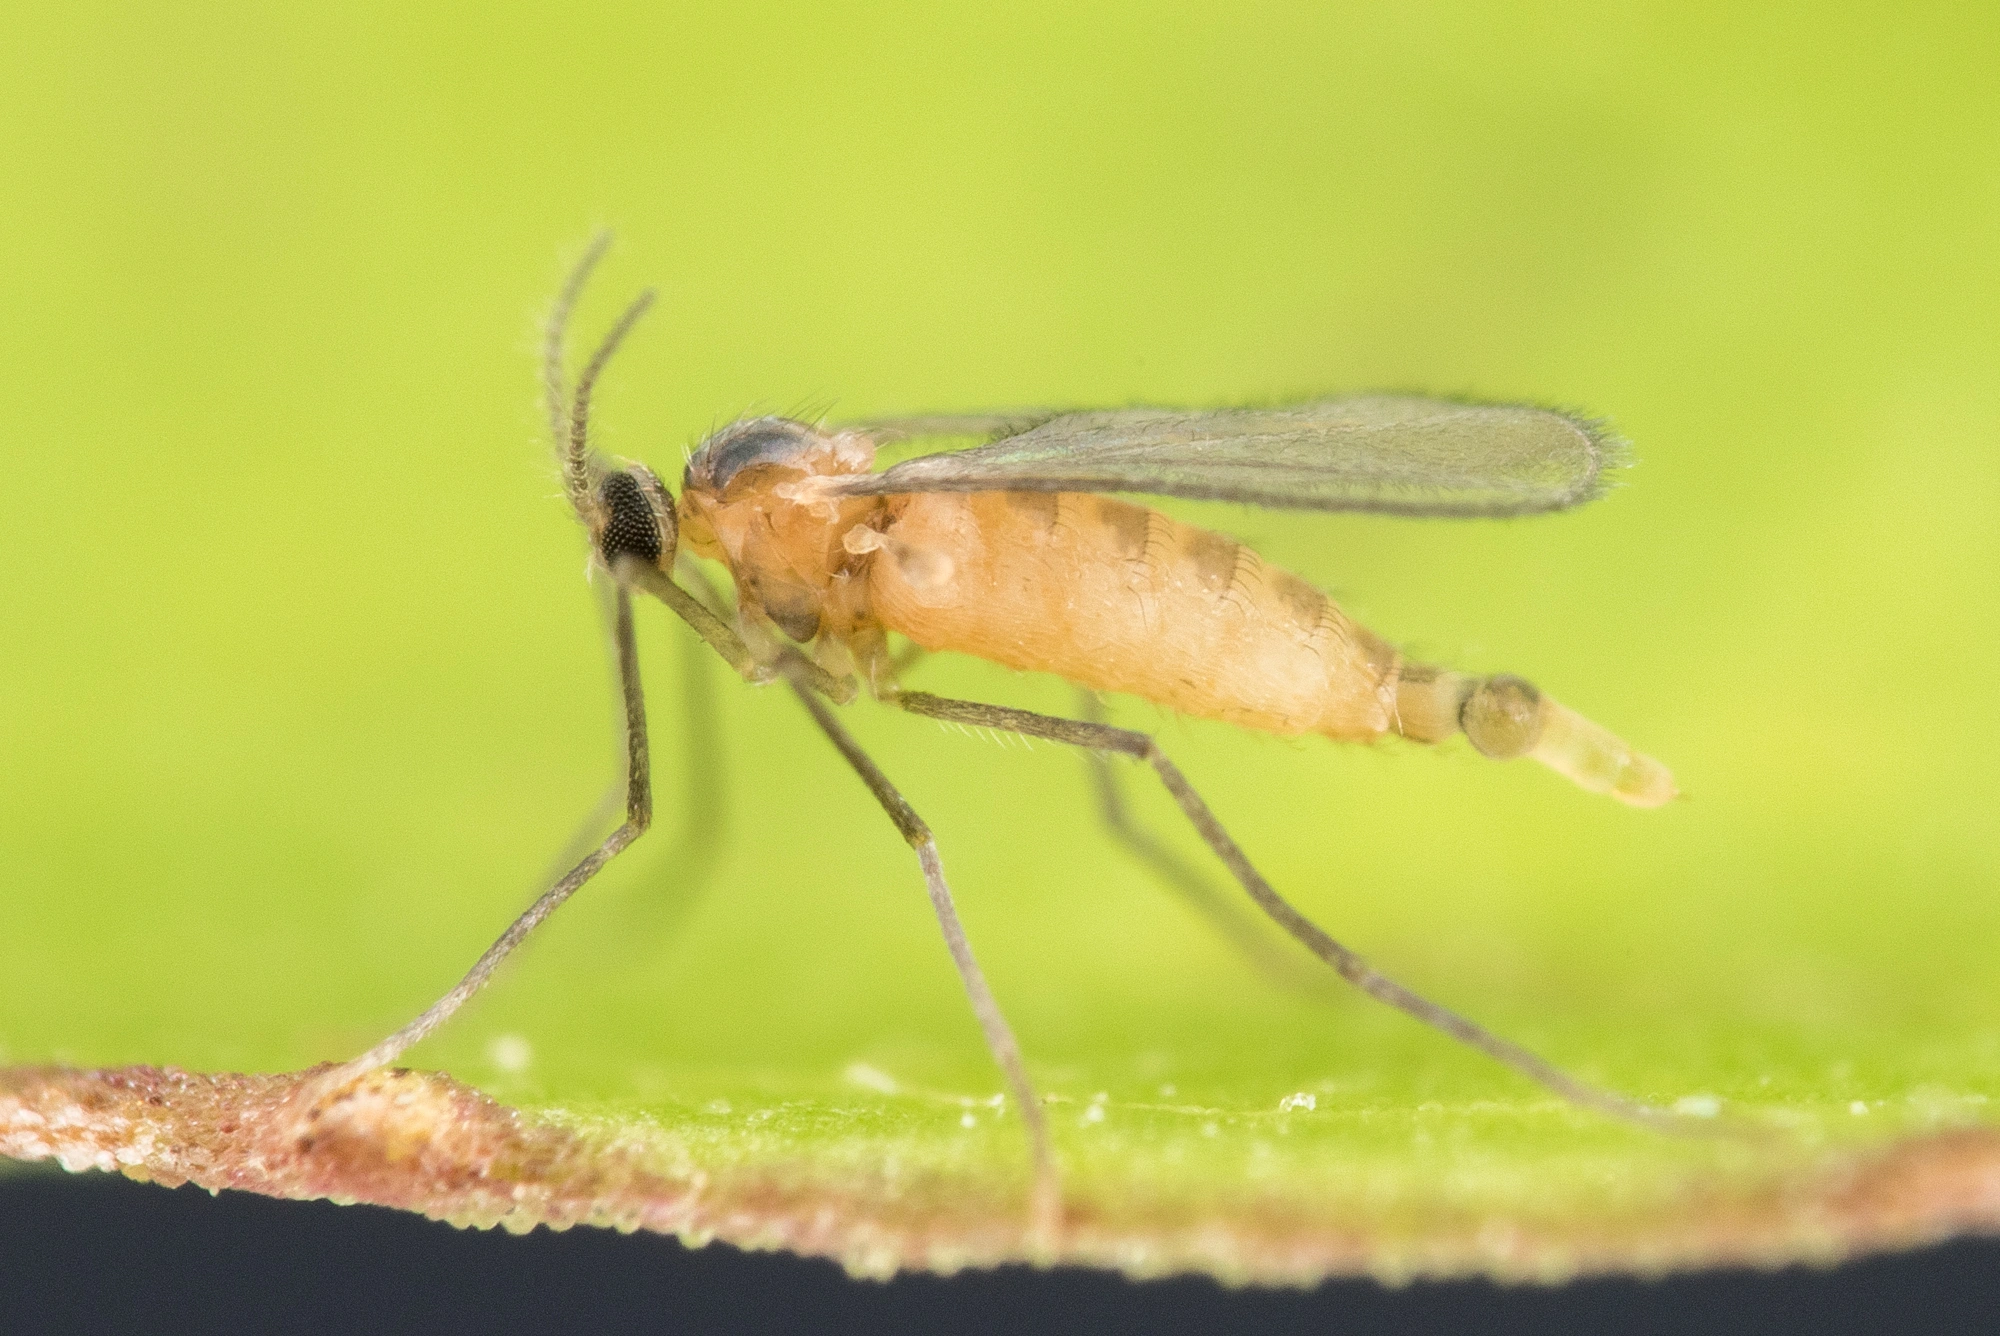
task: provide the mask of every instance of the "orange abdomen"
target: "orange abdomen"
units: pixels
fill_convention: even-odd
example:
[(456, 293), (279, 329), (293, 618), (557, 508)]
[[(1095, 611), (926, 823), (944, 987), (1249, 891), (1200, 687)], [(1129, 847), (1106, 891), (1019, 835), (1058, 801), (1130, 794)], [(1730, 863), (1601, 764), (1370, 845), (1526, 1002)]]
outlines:
[(1087, 687), (1136, 695), (1180, 712), (1282, 734), (1314, 732), (1363, 741), (1393, 730), (1399, 656), (1310, 585), (1228, 538), (1116, 499), (1081, 493), (912, 493), (898, 508), (866, 577), (872, 610), (884, 625), (928, 649), (969, 653), (1022, 670), (1051, 672)]

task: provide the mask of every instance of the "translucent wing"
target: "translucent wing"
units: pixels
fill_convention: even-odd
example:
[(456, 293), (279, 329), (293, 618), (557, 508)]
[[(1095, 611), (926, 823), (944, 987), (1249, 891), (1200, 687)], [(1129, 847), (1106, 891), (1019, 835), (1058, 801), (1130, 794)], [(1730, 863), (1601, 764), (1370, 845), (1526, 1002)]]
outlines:
[(875, 473), (832, 480), (832, 491), (845, 495), (986, 490), (1132, 492), (1241, 502), (1269, 507), (1437, 516), (1509, 516), (1564, 509), (1599, 496), (1620, 444), (1594, 423), (1547, 408), (1372, 394), (1270, 408), (1184, 410), (1140, 408), (1047, 415), (1017, 414), (905, 418), (862, 425), (878, 435), (933, 436), (1003, 433), (983, 446), (922, 456)]

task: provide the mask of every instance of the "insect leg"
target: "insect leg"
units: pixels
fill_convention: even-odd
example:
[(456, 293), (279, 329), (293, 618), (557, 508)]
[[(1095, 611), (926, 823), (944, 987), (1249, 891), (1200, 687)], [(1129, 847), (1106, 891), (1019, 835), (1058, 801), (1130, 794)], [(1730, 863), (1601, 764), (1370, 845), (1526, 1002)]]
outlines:
[[(685, 765), (681, 808), (686, 818), (676, 841), (676, 860), (684, 879), (704, 877), (714, 862), (727, 821), (728, 755), (722, 743), (717, 695), (704, 642), (682, 639), (680, 668), (684, 724), (679, 741)], [(712, 608), (727, 607), (721, 595), (693, 560), (683, 556), (676, 569), (693, 586), (696, 597)]]
[(1014, 732), (1102, 752), (1122, 754), (1148, 763), (1196, 829), (1257, 905), (1281, 927), (1361, 991), (1490, 1056), (1573, 1103), (1646, 1125), (1680, 1127), (1688, 1122), (1667, 1111), (1579, 1081), (1532, 1052), (1415, 993), (1374, 969), (1360, 956), (1331, 937), (1280, 896), (1250, 861), (1181, 772), (1146, 734), (1098, 723), (1058, 718), (1021, 710), (912, 692), (893, 697), (893, 703), (910, 712), (941, 720)]
[[(629, 930), (621, 936), (621, 947), (641, 955), (654, 951), (685, 920), (718, 865), (728, 826), (729, 755), (723, 743), (712, 650), (695, 636), (675, 635), (681, 710), (671, 737), (678, 779), (660, 780), (665, 787), (657, 796), (663, 810), (678, 814), (674, 829), (651, 838), (641, 868), (631, 879), (639, 893), (629, 898)], [(542, 884), (546, 884), (592, 849), (623, 801), (622, 780), (605, 797)], [(685, 561), (678, 572), (711, 607), (718, 606), (712, 587)], [(611, 595), (609, 582), (601, 582), (609, 625)]]
[[(1234, 898), (1225, 897), (1213, 882), (1136, 821), (1126, 802), (1122, 784), (1107, 754), (1099, 748), (1086, 748), (1085, 755), (1098, 801), (1099, 814), (1108, 834), (1152, 874), (1154, 878), (1199, 915), (1270, 982), (1293, 992), (1324, 996), (1332, 982), (1325, 974), (1277, 942)], [(1088, 723), (1101, 726), (1104, 722), (1103, 704), (1095, 692), (1079, 690), (1081, 711)]]
[(556, 880), (598, 845), (600, 832), (616, 813), (621, 802), (624, 786), (622, 781), (608, 787), (573, 833), (537, 884), (546, 884)]
[(627, 897), (625, 930), (618, 949), (635, 959), (654, 960), (659, 947), (677, 933), (687, 921), (719, 867), (729, 825), (730, 758), (722, 739), (714, 659), (706, 644), (692, 636), (676, 636), (682, 708), (672, 745), (678, 756), (679, 781), (663, 780), (673, 791), (661, 793), (662, 825), (669, 810), (678, 815), (672, 830), (653, 837), (632, 882), (636, 893)]
[[(727, 621), (653, 565), (635, 561), (621, 563), (620, 577), (662, 600), (687, 623), (747, 682), (764, 683), (773, 680), (777, 670), (759, 660)], [(810, 689), (843, 704), (852, 700), (858, 691), (852, 678), (838, 678), (798, 655), (786, 659), (785, 673), (801, 676)]]
[(643, 695), (638, 666), (630, 593), (621, 586), (617, 593), (614, 622), (625, 718), (627, 768), (625, 821), (521, 914), (479, 959), (458, 984), (414, 1020), (360, 1056), (316, 1078), (306, 1098), (313, 1113), (323, 1101), (356, 1078), (391, 1063), (441, 1025), (485, 984), (503, 960), (567, 899), (649, 827), (652, 815), (647, 732)]
[(697, 560), (688, 553), (682, 552), (676, 558), (674, 573), (679, 583), (720, 617), (726, 620), (731, 613), (731, 603)]
[(891, 681), (897, 681), (927, 655), (927, 650), (912, 640), (892, 657), (888, 666), (888, 676)]
[[(597, 801), (535, 882), (536, 886), (546, 886), (556, 881), (600, 843), (603, 834), (623, 807), (626, 782), (622, 777), (607, 785)], [(611, 662), (616, 690), (617, 658), (615, 627), (615, 586), (607, 584), (592, 584), (607, 647), (611, 650)], [(624, 729), (619, 729), (618, 748), (621, 758), (625, 750)]]
[(837, 720), (800, 675), (789, 678), (794, 691), (826, 735), (866, 785), (918, 857), (932, 905), (988, 1047), (1013, 1094), (1030, 1137), (1034, 1169), (1032, 1212), (1037, 1231), (1047, 1238), (1060, 1226), (1060, 1188), (1043, 1107), (1028, 1075), (1016, 1040), (973, 955), (952, 901), (931, 830)]

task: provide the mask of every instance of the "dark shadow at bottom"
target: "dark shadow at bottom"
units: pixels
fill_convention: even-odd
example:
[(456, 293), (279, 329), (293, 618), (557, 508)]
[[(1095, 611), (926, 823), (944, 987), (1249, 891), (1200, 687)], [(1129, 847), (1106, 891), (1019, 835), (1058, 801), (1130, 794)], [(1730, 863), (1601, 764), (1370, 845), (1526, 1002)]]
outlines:
[(1591, 1280), (1549, 1290), (1454, 1281), (1392, 1289), (1364, 1281), (1331, 1282), (1309, 1291), (1230, 1290), (1198, 1278), (1135, 1283), (1096, 1271), (1012, 1269), (879, 1283), (851, 1280), (830, 1263), (714, 1247), (691, 1251), (666, 1238), (588, 1230), (520, 1236), (459, 1230), (389, 1210), (155, 1188), (101, 1175), (69, 1177), (39, 1170), (0, 1178), (0, 1329), (9, 1332), (632, 1332), (865, 1332), (1318, 1333), (1602, 1331), (1632, 1336), (1660, 1333), (1992, 1332), (2000, 1329), (2000, 1242), (1965, 1242), (1823, 1270), (1715, 1273), (1656, 1281)]

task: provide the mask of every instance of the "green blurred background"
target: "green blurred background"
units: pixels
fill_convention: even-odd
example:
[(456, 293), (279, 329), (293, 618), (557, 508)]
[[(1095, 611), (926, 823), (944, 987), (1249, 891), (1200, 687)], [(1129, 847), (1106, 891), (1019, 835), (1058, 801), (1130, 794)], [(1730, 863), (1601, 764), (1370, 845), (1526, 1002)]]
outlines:
[[(1636, 444), (1628, 485), (1584, 513), (1526, 522), (1445, 524), (1177, 508), (1251, 540), (1418, 655), (1524, 675), (1673, 765), (1690, 801), (1640, 813), (1469, 751), (1274, 741), (1119, 703), (1120, 720), (1155, 729), (1281, 890), (1396, 975), (1591, 1076), (1667, 1100), (1696, 1091), (1840, 1113), (2000, 1095), (1993, 680), (2000, 499), (2000, 12), (1989, 5), (1021, 5), (833, 6), (68, 5), (15, 13), (0, 60), (7, 166), (0, 189), (0, 857), (0, 1058), (273, 1070), (351, 1054), (428, 1003), (508, 921), (616, 773), (610, 680), (583, 557), (540, 436), (533, 337), (566, 263), (600, 224), (621, 235), (582, 316), (592, 332), (641, 284), (663, 295), (602, 391), (602, 444), (677, 477), (682, 450), (746, 411), (873, 413), (1033, 404), (1222, 403), (1389, 386), (1564, 403), (1607, 416)], [(664, 828), (575, 903), (461, 1021), (414, 1055), (516, 1100), (691, 1108), (741, 1091), (864, 1098), (841, 1074), (859, 1061), (924, 1090), (997, 1089), (905, 848), (789, 699), (715, 674), (726, 830), (705, 879), (671, 850), (684, 781), (681, 631), (643, 610)], [(974, 942), (1048, 1089), (1262, 1108), (1301, 1088), (1334, 1106), (1541, 1098), (1515, 1079), (1360, 1001), (1313, 1002), (1270, 987), (1101, 838), (1077, 757), (968, 739), (861, 703), (847, 718), (938, 831)], [(941, 660), (914, 678), (929, 689), (1065, 710), (1062, 684)], [(1194, 847), (1134, 773), (1147, 820)]]

